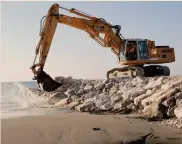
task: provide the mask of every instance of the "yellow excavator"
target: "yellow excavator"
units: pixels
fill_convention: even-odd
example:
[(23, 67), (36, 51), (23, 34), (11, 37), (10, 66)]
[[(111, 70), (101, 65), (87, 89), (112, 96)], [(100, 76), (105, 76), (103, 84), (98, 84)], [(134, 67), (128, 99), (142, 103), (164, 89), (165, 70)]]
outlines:
[[(117, 56), (120, 63), (123, 67), (119, 68), (115, 68), (107, 72), (106, 77), (108, 78), (129, 76), (133, 77), (140, 76), (144, 77), (163, 76), (170, 76), (170, 70), (167, 66), (159, 65), (165, 63), (170, 63), (175, 61), (175, 57), (174, 48), (167, 46), (155, 46), (155, 42), (147, 39), (126, 39), (120, 34), (121, 26), (119, 25), (113, 25), (109, 23), (102, 18), (98, 18), (77, 10), (73, 8), (69, 9), (63, 7), (58, 4), (53, 4), (49, 9), (47, 15), (42, 18), (41, 21), (40, 39), (36, 48), (35, 54), (35, 58), (31, 67), (30, 67), (34, 75), (34, 80), (37, 80), (38, 85), (41, 84), (43, 90), (50, 92), (55, 90), (63, 84), (59, 83), (54, 80), (43, 70), (55, 32), (58, 23), (64, 24), (77, 29), (85, 31), (89, 36), (97, 42), (103, 47), (107, 48), (111, 48), (111, 51)], [(59, 9), (65, 10), (73, 14), (77, 15), (77, 17), (73, 17), (65, 15), (59, 13)], [(37, 64), (36, 61), (38, 54), (39, 56), (39, 61)], [(100, 36), (104, 34), (104, 37)]]

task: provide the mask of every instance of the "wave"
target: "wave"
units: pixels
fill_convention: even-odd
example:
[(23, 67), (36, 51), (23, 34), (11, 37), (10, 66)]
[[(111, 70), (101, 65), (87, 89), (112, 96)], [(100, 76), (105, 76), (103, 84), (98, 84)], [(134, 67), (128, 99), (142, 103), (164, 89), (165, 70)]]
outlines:
[(17, 82), (12, 82), (14, 83), (10, 83), (2, 84), (1, 90), (2, 94), (1, 109), (1, 110), (5, 112), (6, 111), (10, 111), (23, 109), (36, 108), (41, 108), (50, 107), (50, 104), (48, 104), (48, 99), (47, 97), (39, 96), (35, 94), (27, 87), (22, 84), (23, 83)]

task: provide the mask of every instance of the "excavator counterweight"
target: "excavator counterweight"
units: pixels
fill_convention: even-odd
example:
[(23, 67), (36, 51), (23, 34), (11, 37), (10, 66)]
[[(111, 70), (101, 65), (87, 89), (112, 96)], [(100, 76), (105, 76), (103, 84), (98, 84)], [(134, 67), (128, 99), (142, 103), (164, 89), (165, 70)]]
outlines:
[[(34, 78), (43, 90), (49, 92), (54, 91), (58, 88), (63, 85), (63, 83), (59, 83), (52, 79), (49, 75), (44, 72), (44, 67), (50, 48), (56, 29), (58, 23), (62, 24), (81, 30), (85, 32), (93, 39), (99, 44), (103, 47), (107, 48), (111, 48), (111, 51), (118, 57), (120, 64), (125, 67), (119, 68), (115, 68), (107, 72), (106, 76), (107, 78), (129, 76), (133, 77), (140, 76), (146, 77), (151, 76), (170, 76), (170, 69), (166, 66), (160, 65), (158, 64), (170, 63), (175, 61), (175, 57), (174, 48), (167, 46), (155, 46), (155, 42), (147, 39), (125, 39), (120, 33), (121, 29), (121, 25), (113, 25), (108, 22), (104, 19), (95, 17), (75, 9), (74, 8), (70, 9), (62, 7), (57, 4), (53, 4), (49, 9), (47, 15), (42, 18), (41, 21), (40, 39), (36, 48), (34, 61), (31, 67), (32, 71), (34, 74)], [(59, 9), (67, 11), (80, 17), (75, 17), (64, 15), (59, 13)], [(38, 54), (39, 56), (39, 61), (37, 64), (36, 61)], [(105, 36), (101, 38), (101, 34)]]

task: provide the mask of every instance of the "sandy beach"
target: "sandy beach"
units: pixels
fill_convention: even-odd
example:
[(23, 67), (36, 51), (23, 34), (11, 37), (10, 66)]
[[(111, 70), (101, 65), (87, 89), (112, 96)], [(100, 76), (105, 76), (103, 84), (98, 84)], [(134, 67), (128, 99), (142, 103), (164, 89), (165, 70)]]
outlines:
[[(64, 114), (57, 115), (35, 116), (31, 116), (18, 118), (8, 119), (1, 119), (2, 129), (2, 138), (2, 144), (103, 144), (120, 144), (134, 140), (138, 139), (138, 143), (142, 143), (151, 144), (159, 142), (162, 144), (173, 143), (178, 144), (182, 143), (182, 131), (172, 128), (164, 126), (160, 126), (155, 123), (150, 123), (144, 120), (129, 118), (123, 115), (92, 115), (85, 113), (68, 113)], [(140, 138), (145, 135), (149, 134), (153, 132), (154, 136), (149, 136), (145, 142)], [(100, 128), (100, 130), (95, 130), (92, 128)]]

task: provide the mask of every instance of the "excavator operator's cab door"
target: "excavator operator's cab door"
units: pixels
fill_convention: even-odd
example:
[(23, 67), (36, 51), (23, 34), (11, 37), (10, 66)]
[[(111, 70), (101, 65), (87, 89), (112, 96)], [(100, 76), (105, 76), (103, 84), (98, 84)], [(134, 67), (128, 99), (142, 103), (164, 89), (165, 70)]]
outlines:
[(140, 60), (145, 60), (149, 59), (149, 53), (147, 45), (147, 41), (145, 40), (135, 39), (137, 40), (133, 39), (135, 40), (128, 40), (126, 46), (127, 44), (127, 50), (126, 54), (127, 60), (131, 61)]
[(141, 60), (145, 60), (149, 59), (149, 53), (147, 45), (147, 41), (145, 40), (138, 40), (137, 44), (138, 42), (138, 59)]
[(139, 59), (138, 58), (138, 53), (137, 55), (138, 48), (137, 41), (133, 40), (128, 40), (130, 41), (127, 41), (126, 45), (127, 49), (126, 50), (126, 54), (127, 60), (132, 61)]

